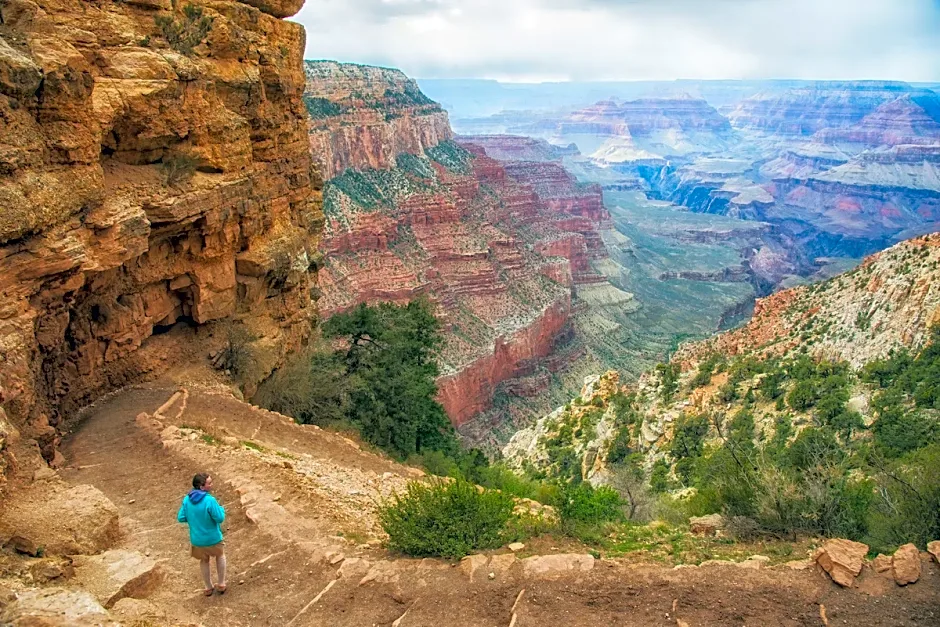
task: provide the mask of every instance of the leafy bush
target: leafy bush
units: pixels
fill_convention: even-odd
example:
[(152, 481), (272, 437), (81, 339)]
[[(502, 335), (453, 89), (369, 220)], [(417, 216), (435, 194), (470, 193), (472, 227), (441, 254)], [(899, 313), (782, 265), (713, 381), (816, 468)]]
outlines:
[(475, 485), (459, 479), (451, 481), (438, 480), (427, 484), (416, 482), (410, 483), (405, 494), (395, 496), (378, 510), (380, 523), (389, 537), (388, 545), (390, 549), (412, 556), (437, 556), (456, 559), (478, 550), (497, 548), (511, 538), (514, 502), (510, 495), (491, 490), (480, 491)]
[(656, 367), (656, 371), (660, 377), (660, 397), (664, 403), (668, 403), (673, 397), (678, 390), (678, 380), (680, 372), (679, 364), (664, 364), (660, 363)]
[(350, 404), (349, 393), (354, 382), (347, 376), (340, 356), (318, 347), (305, 353), (277, 371), (261, 385), (253, 400), (259, 405), (289, 416), (301, 423), (328, 426), (340, 423), (347, 418)]
[(587, 483), (583, 482), (578, 484), (567, 484), (563, 486), (555, 504), (562, 523), (571, 522), (597, 524), (619, 520), (623, 518), (622, 507), (623, 503), (618, 493), (607, 485), (596, 488)]
[(344, 108), (338, 104), (325, 98), (319, 97), (314, 97), (305, 95), (302, 99), (309, 116), (314, 119), (323, 119), (340, 115), (344, 112)]
[(933, 444), (917, 451), (896, 462), (887, 462), (883, 460), (875, 460), (878, 488), (871, 519), (869, 541), (875, 550), (890, 552), (900, 544), (912, 542), (923, 549), (927, 543), (940, 537), (940, 475), (937, 471), (940, 466), (940, 444)]
[(225, 341), (217, 363), (219, 368), (230, 371), (235, 377), (245, 381), (249, 380), (254, 376), (257, 365), (257, 356), (252, 346), (253, 342), (257, 341), (257, 336), (246, 327), (240, 324), (230, 323), (224, 327)]
[(788, 406), (797, 411), (804, 411), (812, 407), (815, 403), (817, 399), (817, 395), (815, 386), (813, 380), (800, 380), (795, 384), (786, 397)]

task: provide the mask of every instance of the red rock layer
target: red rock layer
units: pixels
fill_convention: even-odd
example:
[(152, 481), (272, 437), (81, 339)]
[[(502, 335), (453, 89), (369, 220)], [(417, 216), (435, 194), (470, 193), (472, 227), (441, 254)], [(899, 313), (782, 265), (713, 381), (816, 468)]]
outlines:
[(46, 0), (2, 3), (0, 10), (4, 39), (0, 39), (0, 289), (0, 450), (15, 440), (34, 451), (36, 441), (47, 459), (54, 458), (58, 426), (81, 404), (197, 349), (203, 335), (183, 330), (158, 341), (150, 336), (182, 320), (192, 327), (236, 316), (264, 339), (265, 358), (258, 369), (273, 367), (284, 351), (299, 344), (308, 332), (313, 311), (307, 267), (322, 223), (316, 174), (310, 161), (303, 108), (302, 27), (276, 18), (297, 11), (301, 0), (272, 0), (193, 2), (212, 23), (203, 38), (172, 48), (159, 24), (184, 24), (193, 17), (167, 0), (140, 2), (82, 2)]
[(930, 94), (925, 90), (918, 90), (905, 83), (872, 81), (853, 82), (819, 82), (803, 87), (790, 89), (782, 94), (762, 93), (741, 101), (729, 115), (732, 126), (739, 128), (783, 135), (807, 136), (823, 130), (851, 127), (883, 105), (890, 103), (905, 95), (919, 95)]
[(394, 167), (400, 153), (421, 154), (425, 150), (453, 137), (446, 112), (437, 104), (424, 97), (416, 83), (398, 70), (332, 62), (306, 62), (306, 81), (305, 97), (310, 113), (310, 127), (309, 141), (314, 160), (326, 179), (331, 179), (350, 167), (384, 169)]
[(462, 144), (471, 159), (465, 171), (455, 172), (434, 163), (434, 180), (424, 180), (416, 187), (428, 189), (395, 196), (394, 201), (367, 209), (335, 188), (328, 191), (333, 199), (322, 247), (328, 260), (320, 275), (321, 309), (325, 317), (364, 302), (386, 301), (404, 302), (424, 293), (436, 302), (447, 331), (439, 398), (454, 423), (459, 426), (491, 406), (493, 393), (500, 384), (550, 363), (562, 367), (566, 359), (552, 359), (570, 324), (572, 289), (575, 283), (595, 280), (589, 262), (605, 254), (598, 230), (610, 223), (598, 186), (582, 186), (560, 166), (548, 163), (502, 163), (488, 157), (480, 146)]
[(439, 399), (455, 425), (459, 426), (491, 406), (493, 394), (498, 384), (518, 376), (527, 363), (548, 357), (552, 352), (557, 337), (568, 324), (570, 316), (570, 296), (550, 306), (528, 325), (508, 336), (496, 337), (492, 353), (472, 362), (455, 374), (442, 377), (438, 382), (440, 390)]

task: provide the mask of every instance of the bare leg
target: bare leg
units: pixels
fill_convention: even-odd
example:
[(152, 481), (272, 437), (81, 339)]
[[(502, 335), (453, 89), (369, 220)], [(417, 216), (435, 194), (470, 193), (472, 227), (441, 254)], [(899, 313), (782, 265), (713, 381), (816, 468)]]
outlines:
[(224, 554), (215, 558), (216, 562), (216, 566), (218, 581), (218, 585), (224, 587), (226, 584), (226, 566), (227, 564), (225, 555)]
[(206, 591), (213, 588), (212, 581), (211, 582), (210, 563), (208, 556), (207, 558), (200, 560), (200, 568)]

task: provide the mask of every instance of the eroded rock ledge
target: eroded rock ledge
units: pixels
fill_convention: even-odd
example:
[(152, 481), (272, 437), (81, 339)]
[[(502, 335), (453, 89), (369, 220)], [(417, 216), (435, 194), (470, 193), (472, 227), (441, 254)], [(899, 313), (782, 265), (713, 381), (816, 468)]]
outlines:
[[(300, 343), (309, 331), (312, 307), (310, 261), (322, 223), (317, 172), (311, 163), (303, 102), (303, 27), (278, 19), (299, 11), (302, 0), (195, 1), (131, 0), (124, 2), (57, 0), (11, 0), (0, 5), (0, 407), (0, 450), (6, 449), (5, 470), (15, 467), (11, 452), (17, 441), (53, 460), (59, 427), (75, 407), (126, 381), (157, 370), (199, 347), (197, 328), (214, 321), (235, 320), (249, 327), (273, 367), (285, 350)], [(28, 465), (26, 453), (18, 454), (20, 466)], [(150, 336), (173, 330), (159, 341)]]

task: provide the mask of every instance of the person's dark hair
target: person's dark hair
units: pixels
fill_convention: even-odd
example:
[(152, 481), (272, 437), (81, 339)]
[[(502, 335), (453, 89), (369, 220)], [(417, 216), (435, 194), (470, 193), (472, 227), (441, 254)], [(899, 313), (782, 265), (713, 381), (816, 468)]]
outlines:
[(193, 478), (192, 482), (193, 488), (199, 490), (203, 489), (208, 478), (210, 474), (204, 473), (197, 473)]

